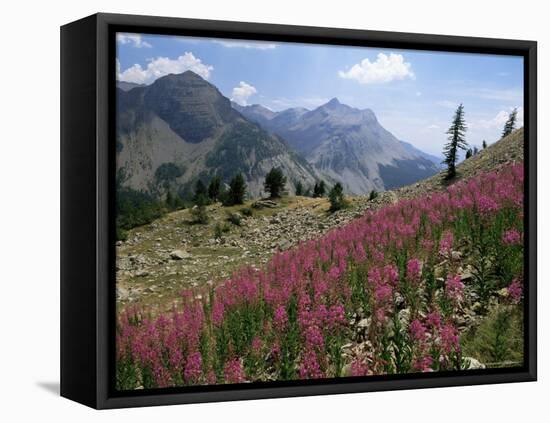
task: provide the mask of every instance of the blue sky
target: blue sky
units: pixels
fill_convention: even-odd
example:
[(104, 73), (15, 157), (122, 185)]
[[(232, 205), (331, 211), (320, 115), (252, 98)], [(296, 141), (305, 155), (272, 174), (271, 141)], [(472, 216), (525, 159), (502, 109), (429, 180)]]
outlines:
[(218, 87), (223, 94), (241, 104), (261, 104), (273, 110), (281, 110), (291, 107), (315, 108), (335, 97), (341, 102), (357, 108), (369, 108), (374, 111), (382, 125), (400, 139), (410, 142), (428, 153), (440, 154), (453, 113), (459, 103), (464, 103), (468, 125), (467, 140), (470, 144), (480, 146), (484, 138), (490, 144), (498, 139), (509, 112), (516, 106), (519, 110), (519, 124), (523, 125), (523, 61), (521, 57), (371, 48), (230, 40), (184, 37), (131, 34), (118, 34), (117, 40), (118, 80), (149, 84), (162, 75), (192, 70)]

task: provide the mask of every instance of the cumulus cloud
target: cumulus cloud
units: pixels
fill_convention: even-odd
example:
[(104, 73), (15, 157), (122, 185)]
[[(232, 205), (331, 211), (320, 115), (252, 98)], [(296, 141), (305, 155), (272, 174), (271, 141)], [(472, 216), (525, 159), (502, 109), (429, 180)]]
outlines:
[(239, 104), (243, 106), (247, 106), (247, 101), (249, 97), (257, 93), (257, 91), (255, 87), (243, 81), (240, 81), (239, 85), (233, 88), (231, 101), (232, 100)]
[(363, 59), (360, 63), (354, 65), (347, 71), (339, 71), (338, 74), (341, 78), (354, 80), (364, 85), (371, 84), (377, 84), (390, 82), (396, 80), (402, 80), (408, 78), (415, 79), (415, 75), (412, 70), (410, 62), (405, 62), (404, 57), (400, 54), (391, 53), (387, 55), (383, 53), (379, 53), (376, 60), (372, 62), (367, 58)]
[(175, 59), (171, 59), (166, 57), (160, 57), (150, 60), (145, 69), (139, 64), (135, 64), (122, 72), (118, 71), (118, 80), (123, 81), (144, 84), (149, 84), (153, 82), (157, 79), (168, 74), (178, 74), (189, 70), (194, 72), (203, 78), (208, 79), (213, 70), (213, 66), (204, 64), (200, 59), (196, 57), (191, 52), (187, 52)]
[(233, 40), (215, 40), (214, 42), (228, 48), (239, 48), (250, 49), (267, 50), (274, 49), (278, 46), (276, 44), (267, 42), (253, 42)]
[[(499, 129), (503, 128), (505, 124), (509, 117), (509, 115), (513, 108), (512, 109), (499, 111), (496, 115), (491, 118), (487, 119), (480, 119), (473, 121), (469, 126), (476, 129), (482, 129), (486, 130), (493, 129)], [(516, 126), (518, 128), (524, 125), (524, 112), (522, 107), (518, 107), (517, 121)]]
[(151, 44), (143, 40), (140, 34), (118, 33), (117, 36), (117, 41), (121, 44), (130, 44), (137, 48), (152, 48)]

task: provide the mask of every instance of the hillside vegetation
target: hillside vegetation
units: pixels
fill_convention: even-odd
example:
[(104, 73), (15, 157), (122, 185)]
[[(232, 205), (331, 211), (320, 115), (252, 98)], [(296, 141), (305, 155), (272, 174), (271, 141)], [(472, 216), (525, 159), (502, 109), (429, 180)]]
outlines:
[[(265, 201), (225, 210), (218, 205), (209, 206), (210, 225), (191, 225), (188, 210), (174, 212), (149, 225), (131, 230), (127, 241), (118, 245), (119, 319), (117, 330), (117, 386), (121, 389), (296, 379), (451, 370), (522, 364), (522, 359), (523, 191), (523, 130), (519, 130), (457, 166), (458, 181), (450, 185), (439, 175), (403, 189), (382, 193), (370, 201), (367, 197), (350, 198), (350, 208), (328, 214), (328, 200), (289, 196), (277, 202)], [(162, 304), (154, 312), (149, 305)]]

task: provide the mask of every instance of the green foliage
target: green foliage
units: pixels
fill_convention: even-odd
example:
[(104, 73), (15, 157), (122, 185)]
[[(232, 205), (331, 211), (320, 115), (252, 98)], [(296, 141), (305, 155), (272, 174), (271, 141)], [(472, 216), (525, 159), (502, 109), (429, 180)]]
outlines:
[(221, 178), (218, 176), (214, 176), (211, 180), (208, 186), (208, 197), (213, 201), (217, 201), (219, 198), (221, 191)]
[(232, 213), (228, 212), (227, 215), (227, 221), (237, 226), (241, 226), (241, 220), (242, 218), (240, 214), (238, 213)]
[(164, 205), (146, 193), (128, 188), (118, 188), (116, 195), (116, 221), (117, 235), (118, 239), (123, 240), (126, 231), (135, 227), (147, 224), (160, 217), (165, 213)]
[(182, 169), (177, 165), (173, 163), (163, 163), (156, 169), (155, 174), (155, 178), (159, 181), (169, 181), (175, 179), (183, 175)]
[(472, 149), (471, 148), (467, 150), (466, 153), (465, 158), (468, 159), (471, 157), (472, 157), (473, 153)]
[(185, 207), (184, 201), (183, 200), (178, 193), (172, 193), (172, 191), (168, 191), (166, 197), (166, 205), (168, 209), (173, 210), (177, 210), (181, 209)]
[(323, 197), (325, 194), (326, 190), (326, 186), (324, 181), (322, 179), (321, 181), (317, 183), (316, 181), (313, 192), (313, 196), (314, 198)]
[(521, 366), (523, 363), (523, 324), (522, 309), (520, 305), (499, 305), (493, 309), (481, 323), (479, 326), (475, 326), (467, 333), (462, 337), (461, 341), (464, 351), (464, 355), (473, 357), (484, 363), (489, 367), (504, 367)]
[(266, 176), (264, 184), (264, 189), (270, 193), (270, 198), (279, 198), (284, 190), (286, 182), (286, 178), (280, 168), (272, 168)]
[(199, 200), (199, 199), (206, 204), (208, 196), (207, 195), (207, 189), (201, 179), (198, 179), (195, 185), (195, 188), (193, 200), (197, 205)]
[(240, 210), (240, 211), (242, 215), (248, 217), (252, 217), (253, 215), (253, 209), (249, 207), (245, 207)]
[(199, 195), (195, 200), (195, 206), (191, 210), (192, 222), (196, 224), (208, 224), (209, 218), (207, 211), (206, 206), (208, 202), (206, 195)]
[(501, 137), (503, 138), (509, 135), (515, 130), (517, 119), (517, 112), (518, 114), (517, 108), (514, 108), (512, 112), (509, 115), (508, 120), (507, 120), (503, 129), (502, 135)]
[(231, 206), (241, 204), (243, 205), (247, 187), (243, 175), (239, 173), (231, 179), (230, 184), (230, 188), (224, 200), (224, 206)]
[(330, 207), (330, 212), (334, 212), (346, 207), (347, 203), (345, 199), (343, 190), (343, 186), (338, 181), (334, 186), (329, 193), (329, 199), (331, 204)]
[(368, 196), (369, 201), (371, 201), (377, 198), (378, 196), (378, 192), (375, 190), (371, 190), (369, 194), (369, 198)]
[(295, 195), (297, 196), (301, 196), (304, 194), (304, 190), (303, 185), (301, 181), (298, 181), (295, 187)]
[(455, 177), (456, 173), (456, 167), (457, 153), (458, 149), (466, 150), (467, 146), (467, 143), (465, 139), (465, 133), (467, 129), (464, 117), (464, 106), (460, 104), (456, 111), (451, 125), (447, 132), (449, 142), (444, 147), (444, 162), (447, 166), (447, 170), (446, 179), (451, 179)]
[(231, 230), (230, 229), (229, 225), (225, 224), (216, 223), (215, 227), (214, 228), (214, 237), (215, 239), (219, 239), (222, 238), (223, 234), (228, 232)]
[(487, 148), (487, 144), (486, 140), (483, 140), (482, 145), (482, 149), (483, 149)]

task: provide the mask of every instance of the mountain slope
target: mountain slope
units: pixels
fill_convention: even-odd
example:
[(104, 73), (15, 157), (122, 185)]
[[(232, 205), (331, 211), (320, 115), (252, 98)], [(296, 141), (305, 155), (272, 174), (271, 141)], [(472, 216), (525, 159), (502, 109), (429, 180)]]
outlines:
[[(247, 182), (249, 194), (254, 198), (263, 194), (263, 178), (272, 167), (281, 167), (290, 182), (299, 181), (312, 186), (317, 178), (316, 171), (304, 160), (291, 151), (284, 141), (244, 118), (215, 87), (191, 71), (177, 75), (168, 75), (158, 79), (150, 86), (133, 88), (129, 91), (117, 90), (117, 169), (121, 186), (146, 192), (160, 198), (169, 190), (189, 196), (195, 182), (199, 179), (206, 183), (215, 175), (219, 175), (226, 184), (237, 173), (242, 172)], [(289, 183), (286, 187), (293, 193), (294, 184)]]
[(267, 130), (281, 136), (298, 152), (323, 175), (331, 180), (341, 182), (348, 193), (361, 195), (374, 190), (380, 191), (406, 185), (430, 176), (438, 172), (439, 168), (432, 159), (411, 145), (401, 141), (380, 125), (374, 113), (370, 109), (361, 110), (342, 104), (335, 98), (310, 112), (304, 109), (291, 109), (281, 112), (270, 118), (266, 115), (258, 116), (258, 107), (239, 107), (244, 116), (257, 122)]

